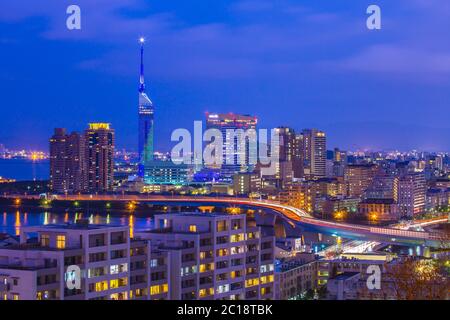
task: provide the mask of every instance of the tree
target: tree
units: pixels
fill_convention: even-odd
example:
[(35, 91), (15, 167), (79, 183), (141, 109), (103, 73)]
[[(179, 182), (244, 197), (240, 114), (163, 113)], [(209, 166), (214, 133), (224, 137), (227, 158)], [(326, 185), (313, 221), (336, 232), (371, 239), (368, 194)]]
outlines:
[(420, 259), (409, 257), (394, 261), (386, 265), (386, 272), (383, 276), (383, 284), (388, 286), (398, 300), (442, 300), (448, 298), (448, 289), (450, 285), (448, 274), (444, 267), (446, 263), (440, 260), (424, 259)]

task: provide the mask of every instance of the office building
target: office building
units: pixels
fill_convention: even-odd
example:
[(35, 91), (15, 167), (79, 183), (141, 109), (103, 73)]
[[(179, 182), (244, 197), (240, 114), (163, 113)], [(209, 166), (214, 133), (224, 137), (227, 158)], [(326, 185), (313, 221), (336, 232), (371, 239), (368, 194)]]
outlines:
[(306, 129), (302, 131), (303, 166), (304, 174), (307, 177), (312, 179), (326, 177), (326, 136), (324, 132), (316, 129)]
[(261, 191), (261, 176), (257, 173), (238, 173), (233, 176), (233, 193), (236, 195), (247, 195), (251, 193), (255, 193)]
[(231, 113), (226, 114), (206, 113), (206, 129), (218, 129), (222, 134), (223, 149), (222, 151), (223, 161), (221, 167), (223, 174), (231, 177), (234, 173), (241, 172), (251, 172), (255, 168), (258, 157), (256, 130), (257, 122), (257, 117), (246, 115), (242, 115)]
[(145, 167), (145, 171), (144, 182), (149, 185), (183, 185), (187, 184), (190, 170), (186, 164), (176, 164), (171, 161), (166, 161), (154, 160), (147, 163)]

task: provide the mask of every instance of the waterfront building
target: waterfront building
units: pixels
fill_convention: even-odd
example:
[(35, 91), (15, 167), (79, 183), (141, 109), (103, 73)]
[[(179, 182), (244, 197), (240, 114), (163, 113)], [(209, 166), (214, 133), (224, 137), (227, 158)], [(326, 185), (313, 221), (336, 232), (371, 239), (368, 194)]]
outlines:
[(65, 128), (56, 128), (53, 135), (50, 139), (50, 188), (53, 192), (62, 193), (74, 192), (83, 190), (84, 182), (84, 174), (85, 156), (83, 138), (80, 134), (74, 132), (68, 135)]
[(166, 161), (154, 160), (147, 163), (145, 167), (145, 171), (144, 182), (150, 185), (183, 185), (187, 184), (190, 171), (188, 165), (184, 164), (176, 164), (171, 161)]
[(90, 123), (88, 129), (85, 130), (84, 135), (86, 168), (85, 173), (84, 190), (90, 192), (103, 192), (112, 190), (114, 179), (114, 160), (115, 134), (109, 123)]

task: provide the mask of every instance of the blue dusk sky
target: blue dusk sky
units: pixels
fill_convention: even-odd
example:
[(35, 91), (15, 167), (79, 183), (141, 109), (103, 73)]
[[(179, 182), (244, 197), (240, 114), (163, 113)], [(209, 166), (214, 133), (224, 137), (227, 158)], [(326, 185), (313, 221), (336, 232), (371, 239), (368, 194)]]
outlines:
[[(139, 35), (146, 38), (145, 66), (147, 91), (155, 105), (155, 135), (157, 150), (171, 150), (170, 133), (177, 128), (193, 129), (193, 120), (204, 120), (204, 111), (255, 114), (259, 119), (261, 127), (290, 126), (297, 130), (314, 126), (327, 132), (328, 148), (339, 147), (343, 149), (382, 149), (450, 151), (450, 1), (446, 0), (303, 0), (76, 0), (6, 0), (0, 2), (0, 143), (10, 148), (46, 148), (54, 127), (65, 127), (71, 130), (83, 130), (88, 122), (99, 121), (111, 122), (116, 130), (118, 148), (137, 149), (137, 111), (139, 59)], [(366, 26), (366, 8), (372, 4), (380, 5), (382, 15), (382, 30), (368, 30)], [(81, 30), (67, 30), (66, 25), (66, 9), (72, 3), (81, 7)]]

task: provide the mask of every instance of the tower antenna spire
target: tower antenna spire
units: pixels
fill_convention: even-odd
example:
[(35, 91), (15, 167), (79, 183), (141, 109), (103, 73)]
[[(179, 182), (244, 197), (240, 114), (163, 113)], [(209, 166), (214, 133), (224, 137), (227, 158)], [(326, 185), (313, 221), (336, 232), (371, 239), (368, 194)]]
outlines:
[(142, 93), (145, 91), (144, 74), (144, 61), (143, 63), (144, 47), (145, 40), (142, 36), (139, 40), (139, 42), (141, 45), (141, 52), (140, 71), (140, 78), (139, 82), (140, 82), (139, 88), (139, 92)]

